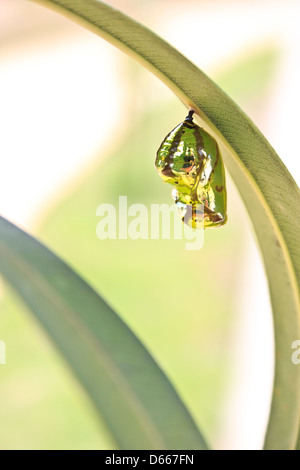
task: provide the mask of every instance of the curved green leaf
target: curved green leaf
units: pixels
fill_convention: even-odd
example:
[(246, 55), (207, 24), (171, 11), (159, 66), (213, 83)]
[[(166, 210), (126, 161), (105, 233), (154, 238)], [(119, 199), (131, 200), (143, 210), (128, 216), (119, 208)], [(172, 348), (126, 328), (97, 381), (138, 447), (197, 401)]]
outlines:
[(104, 418), (118, 445), (124, 449), (206, 449), (206, 446), (196, 426), (175, 391), (148, 352), (124, 323), (96, 292), (55, 255), (34, 239), (0, 216), (0, 270), (6, 278), (16, 289), (30, 307), (57, 345), (88, 392), (94, 403)]
[(194, 65), (171, 46), (146, 28), (114, 9), (96, 0), (48, 0), (41, 3), (58, 10), (102, 37), (132, 56), (160, 78), (187, 106), (194, 109), (200, 121), (218, 140), (226, 165), (232, 176), (244, 201), (253, 224), (264, 261), (270, 289), (270, 294), (273, 308), (276, 350), (275, 384), (269, 424), (265, 444), (265, 449), (294, 449), (296, 444), (300, 417), (300, 369), (293, 365), (291, 359), (291, 343), (300, 337), (299, 278), (300, 270), (300, 249), (299, 245), (300, 219), (299, 215), (300, 199), (299, 189), (284, 165), (266, 140), (255, 126), (230, 98)]

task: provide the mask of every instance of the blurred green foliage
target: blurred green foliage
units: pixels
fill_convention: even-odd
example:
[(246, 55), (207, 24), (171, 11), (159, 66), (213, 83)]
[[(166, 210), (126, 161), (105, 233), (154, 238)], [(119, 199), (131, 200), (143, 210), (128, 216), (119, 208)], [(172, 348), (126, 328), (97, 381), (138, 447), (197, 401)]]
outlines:
[[(99, 148), (99, 159), (68, 193), (63, 192), (59, 201), (47, 214), (38, 231), (40, 238), (82, 275), (111, 304), (147, 347), (171, 380), (209, 441), (213, 443), (218, 432), (220, 412), (231, 371), (230, 364), (230, 337), (237, 313), (235, 309), (235, 286), (240, 273), (240, 260), (243, 255), (243, 234), (249, 227), (229, 191), (229, 223), (221, 229), (205, 231), (205, 247), (198, 252), (184, 250), (185, 240), (99, 240), (96, 236), (96, 209), (100, 203), (117, 203), (119, 195), (128, 195), (128, 203), (171, 203), (170, 187), (162, 183), (154, 168), (155, 154), (162, 139), (185, 115), (185, 110), (179, 103), (163, 104), (142, 112), (126, 137), (115, 145), (110, 155), (103, 155)], [(26, 308), (8, 290), (1, 300), (1, 338), (7, 342), (7, 366), (1, 366), (0, 411), (0, 449), (73, 449), (111, 448), (113, 443), (85, 395), (56, 351), (28, 313)], [(220, 76), (218, 83), (234, 97), (235, 88), (243, 107), (257, 93), (262, 97), (262, 90), (266, 91), (277, 57), (273, 50), (260, 49)], [(267, 72), (261, 73), (261, 64)]]

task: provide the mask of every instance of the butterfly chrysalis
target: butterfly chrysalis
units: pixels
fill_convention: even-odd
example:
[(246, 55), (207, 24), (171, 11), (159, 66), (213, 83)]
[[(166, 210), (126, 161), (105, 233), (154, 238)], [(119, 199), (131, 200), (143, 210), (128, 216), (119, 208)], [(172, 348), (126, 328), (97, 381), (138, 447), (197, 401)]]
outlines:
[[(194, 111), (191, 110), (185, 120), (169, 133), (163, 141), (158, 150), (155, 165), (157, 170), (164, 182), (170, 183), (174, 187), (172, 194), (178, 209), (179, 214), (183, 221), (193, 228), (206, 227), (217, 227), (223, 225), (227, 219), (226, 209), (227, 201), (224, 164), (216, 140), (203, 129), (193, 122)], [(204, 208), (199, 212), (198, 207)]]

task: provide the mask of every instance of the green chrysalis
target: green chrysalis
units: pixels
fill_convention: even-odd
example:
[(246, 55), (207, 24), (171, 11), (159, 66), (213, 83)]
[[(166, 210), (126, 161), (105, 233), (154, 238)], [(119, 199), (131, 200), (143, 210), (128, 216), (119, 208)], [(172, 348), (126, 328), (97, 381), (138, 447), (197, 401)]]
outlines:
[[(163, 141), (158, 150), (155, 165), (158, 172), (164, 181), (174, 186), (172, 193), (180, 215), (183, 221), (193, 228), (203, 227), (204, 221), (204, 228), (221, 226), (226, 223), (227, 219), (226, 209), (227, 205), (227, 198), (225, 180), (225, 171), (218, 145), (214, 138), (193, 122), (193, 111), (191, 110), (185, 120), (169, 133)], [(204, 212), (197, 210), (203, 203)]]

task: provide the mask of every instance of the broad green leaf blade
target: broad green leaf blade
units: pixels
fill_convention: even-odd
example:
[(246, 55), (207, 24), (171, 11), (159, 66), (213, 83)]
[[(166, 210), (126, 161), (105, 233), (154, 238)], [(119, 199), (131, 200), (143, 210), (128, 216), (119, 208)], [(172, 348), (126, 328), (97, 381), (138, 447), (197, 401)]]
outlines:
[(296, 444), (300, 417), (300, 369), (291, 363), (291, 345), (294, 340), (300, 338), (300, 310), (299, 303), (300, 253), (299, 239), (300, 227), (300, 196), (298, 187), (284, 165), (266, 140), (255, 126), (230, 98), (193, 64), (167, 43), (146, 28), (114, 9), (97, 0), (49, 0), (40, 2), (65, 14), (107, 40), (132, 56), (156, 75), (189, 107), (193, 108), (199, 117), (199, 121), (217, 138), (226, 164), (240, 192), (252, 221), (260, 247), (269, 283), (274, 319), (276, 355), (275, 382), (270, 418), (265, 444), (265, 449), (294, 449)]
[(36, 240), (0, 216), (0, 271), (24, 299), (59, 348), (86, 389), (107, 424), (120, 449), (206, 449), (206, 445), (192, 419), (172, 386), (144, 347), (124, 323), (96, 292), (64, 263)]

